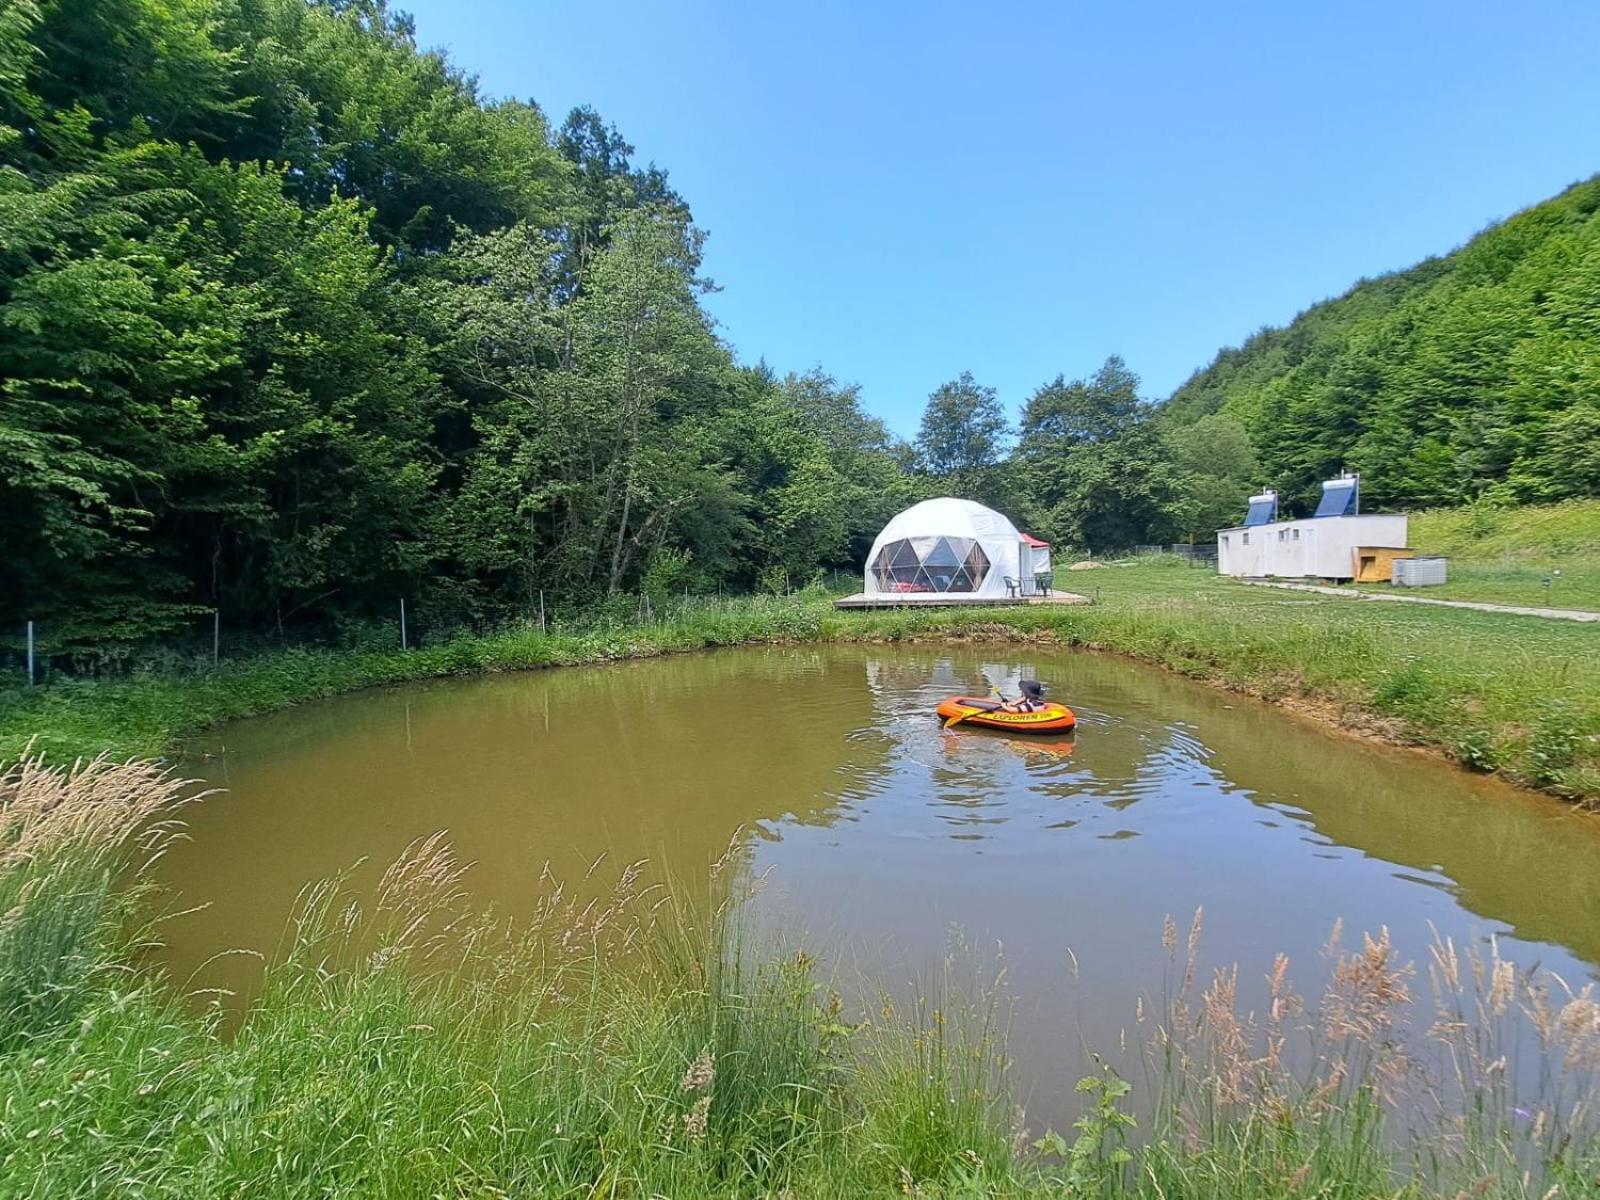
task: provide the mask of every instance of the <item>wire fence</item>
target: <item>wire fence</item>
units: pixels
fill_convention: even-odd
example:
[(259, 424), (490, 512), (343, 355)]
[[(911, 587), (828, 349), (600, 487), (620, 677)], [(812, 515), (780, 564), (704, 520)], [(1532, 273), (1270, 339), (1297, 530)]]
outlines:
[(713, 593), (641, 591), (569, 600), (549, 592), (536, 592), (518, 611), (452, 609), (396, 595), (391, 612), (288, 623), (233, 616), (223, 609), (195, 610), (162, 634), (131, 639), (85, 634), (80, 623), (43, 617), (24, 621), (19, 629), (0, 631), (0, 688), (40, 686), (69, 679), (112, 677), (147, 672), (178, 674), (208, 671), (290, 649), (354, 651), (418, 650), (464, 637), (533, 630), (572, 635), (662, 626), (702, 613), (728, 612), (797, 597), (839, 596), (860, 589), (860, 576), (838, 571), (797, 582), (778, 575), (763, 590)]
[(1152, 557), (1175, 556), (1197, 565), (1214, 564), (1217, 558), (1217, 549), (1215, 543), (1194, 544), (1182, 543), (1164, 545), (1156, 544), (1134, 546), (1133, 552), (1136, 557), (1147, 558)]

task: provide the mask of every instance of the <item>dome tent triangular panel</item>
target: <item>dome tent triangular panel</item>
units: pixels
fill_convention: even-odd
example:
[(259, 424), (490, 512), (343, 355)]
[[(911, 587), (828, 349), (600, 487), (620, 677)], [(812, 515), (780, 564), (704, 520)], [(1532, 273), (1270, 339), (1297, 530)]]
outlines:
[(970, 500), (943, 496), (914, 505), (893, 517), (876, 538), (865, 562), (865, 595), (931, 597), (946, 595), (975, 598), (1008, 596), (1007, 577), (1021, 577), (1023, 537), (1014, 524), (1001, 513)]

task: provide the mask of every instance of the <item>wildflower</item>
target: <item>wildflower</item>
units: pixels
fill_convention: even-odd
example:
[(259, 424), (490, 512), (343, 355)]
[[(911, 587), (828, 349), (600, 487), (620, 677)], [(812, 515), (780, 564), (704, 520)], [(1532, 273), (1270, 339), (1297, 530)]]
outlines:
[(706, 1134), (711, 1096), (703, 1095), (694, 1104), (689, 1112), (682, 1117), (687, 1136), (693, 1141), (698, 1142), (703, 1140)]
[(400, 955), (399, 947), (391, 945), (381, 947), (370, 955), (368, 966), (370, 971), (375, 974), (380, 973)]
[(688, 1067), (680, 1083), (681, 1092), (709, 1091), (715, 1080), (715, 1058), (708, 1049), (702, 1051)]
[(1493, 965), (1489, 1002), (1491, 1010), (1496, 1017), (1504, 1016), (1513, 996), (1515, 976), (1515, 969), (1512, 963), (1500, 959)]

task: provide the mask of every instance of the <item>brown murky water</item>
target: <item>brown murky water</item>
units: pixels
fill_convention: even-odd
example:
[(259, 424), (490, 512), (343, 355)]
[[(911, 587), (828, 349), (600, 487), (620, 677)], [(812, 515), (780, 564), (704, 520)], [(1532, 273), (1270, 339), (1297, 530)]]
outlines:
[[(1112, 1047), (1137, 998), (1162, 986), (1162, 918), (1205, 908), (1205, 962), (1240, 962), (1242, 979), (1260, 979), (1278, 950), (1290, 954), (1306, 987), (1321, 985), (1320, 949), (1337, 917), (1350, 931), (1388, 926), (1403, 953), (1423, 958), (1431, 926), (1460, 940), (1498, 936), (1508, 956), (1584, 980), (1600, 961), (1600, 821), (1415, 755), (1345, 739), (1269, 709), (1117, 658), (1000, 648), (810, 648), (736, 650), (594, 668), (425, 684), (325, 702), (225, 728), (188, 766), (229, 791), (190, 811), (191, 836), (161, 866), (185, 902), (208, 905), (168, 924), (166, 958), (177, 979), (250, 991), (252, 962), (216, 954), (230, 948), (275, 949), (299, 889), (362, 858), (386, 864), (414, 839), (444, 828), (471, 869), (473, 895), (514, 913), (532, 903), (543, 867), (574, 879), (604, 850), (616, 864), (647, 856), (693, 887), (741, 827), (757, 871), (772, 870), (755, 915), (762, 925), (802, 937), (852, 976), (897, 980), (933, 972), (958, 935), (980, 961), (1003, 954), (1014, 1011), (1011, 1042), (1022, 1089), (1039, 1100), (1069, 1088), (1088, 1047)], [(964, 727), (944, 732), (930, 713), (939, 697), (1034, 675), (1081, 716), (1074, 742), (1032, 743)]]

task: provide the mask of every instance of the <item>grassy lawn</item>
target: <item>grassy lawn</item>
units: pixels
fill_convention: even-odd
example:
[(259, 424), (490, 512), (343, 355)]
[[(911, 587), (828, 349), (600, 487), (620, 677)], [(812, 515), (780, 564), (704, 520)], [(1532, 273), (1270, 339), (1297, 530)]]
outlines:
[[(1442, 599), (1457, 599), (1513, 605), (1600, 611), (1600, 501), (1593, 500), (1507, 510), (1467, 509), (1432, 510), (1411, 515), (1410, 539), (1419, 554), (1448, 556), (1450, 582), (1444, 586), (1415, 590), (1417, 595)], [(1390, 584), (1363, 585), (1363, 591), (1394, 591)]]

